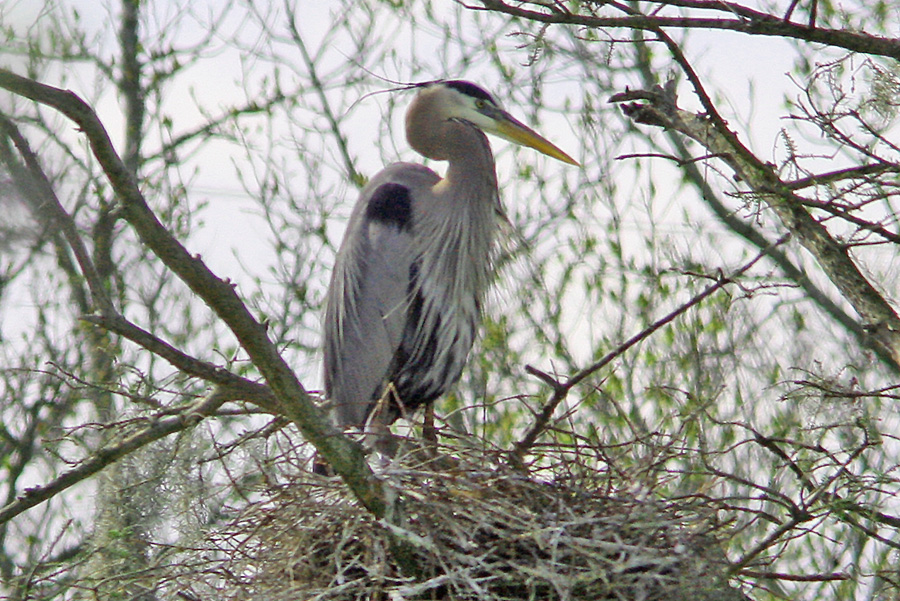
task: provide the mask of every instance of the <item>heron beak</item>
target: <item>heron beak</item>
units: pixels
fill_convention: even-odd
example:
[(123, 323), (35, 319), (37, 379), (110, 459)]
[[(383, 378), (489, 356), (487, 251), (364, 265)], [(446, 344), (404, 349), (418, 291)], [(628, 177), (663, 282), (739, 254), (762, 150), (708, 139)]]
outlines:
[(532, 148), (546, 155), (569, 164), (581, 167), (580, 164), (563, 151), (536, 132), (507, 113), (503, 112), (496, 120), (496, 135), (516, 144)]

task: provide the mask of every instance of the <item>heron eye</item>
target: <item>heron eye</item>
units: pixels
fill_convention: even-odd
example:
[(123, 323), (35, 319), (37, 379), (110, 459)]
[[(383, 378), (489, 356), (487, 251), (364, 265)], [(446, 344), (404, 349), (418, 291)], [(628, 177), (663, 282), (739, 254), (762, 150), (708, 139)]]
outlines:
[(480, 110), (485, 108), (487, 105), (485, 101), (480, 99), (476, 99), (475, 104), (476, 108)]

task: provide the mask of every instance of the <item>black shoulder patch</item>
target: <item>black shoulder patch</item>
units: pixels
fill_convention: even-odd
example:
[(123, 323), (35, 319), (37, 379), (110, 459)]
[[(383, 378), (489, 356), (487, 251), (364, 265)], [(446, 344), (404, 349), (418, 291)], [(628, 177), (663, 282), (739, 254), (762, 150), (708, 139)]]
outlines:
[(408, 229), (411, 224), (412, 213), (411, 198), (409, 189), (402, 185), (394, 183), (386, 183), (375, 189), (367, 204), (366, 215), (368, 219), (395, 226), (401, 229)]
[(496, 105), (495, 101), (490, 94), (480, 87), (470, 82), (461, 80), (452, 80), (448, 81), (443, 81), (444, 85), (456, 90), (461, 93), (472, 97), (488, 101), (491, 103)]

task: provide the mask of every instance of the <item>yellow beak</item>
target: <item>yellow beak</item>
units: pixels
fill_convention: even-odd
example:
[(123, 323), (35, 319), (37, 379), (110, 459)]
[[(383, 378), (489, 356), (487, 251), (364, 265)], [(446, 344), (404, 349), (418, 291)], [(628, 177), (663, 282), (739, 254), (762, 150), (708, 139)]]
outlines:
[(513, 143), (532, 148), (548, 156), (572, 165), (580, 166), (580, 164), (563, 151), (536, 132), (504, 111), (501, 115), (496, 116), (496, 127), (495, 134)]

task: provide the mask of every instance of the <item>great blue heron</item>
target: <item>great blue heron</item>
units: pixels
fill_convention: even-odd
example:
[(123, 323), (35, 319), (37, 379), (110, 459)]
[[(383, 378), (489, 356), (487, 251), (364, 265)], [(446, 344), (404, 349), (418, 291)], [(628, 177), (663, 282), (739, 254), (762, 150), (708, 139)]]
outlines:
[(475, 337), (483, 298), (492, 278), (491, 260), (499, 200), (493, 155), (484, 131), (574, 165), (578, 162), (500, 108), (495, 100), (481, 88), (466, 81), (439, 81), (422, 84), (406, 115), (406, 137), (411, 147), (426, 158), (450, 162), (444, 178), (421, 164), (393, 163), (371, 179), (354, 207), (338, 256), (328, 291), (324, 327), (324, 376), (326, 393), (332, 404), (338, 427), (363, 427), (376, 405), (383, 426), (444, 394), (460, 377)]

